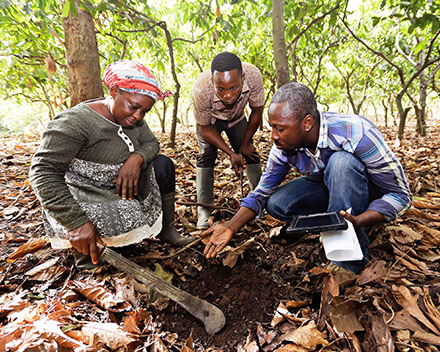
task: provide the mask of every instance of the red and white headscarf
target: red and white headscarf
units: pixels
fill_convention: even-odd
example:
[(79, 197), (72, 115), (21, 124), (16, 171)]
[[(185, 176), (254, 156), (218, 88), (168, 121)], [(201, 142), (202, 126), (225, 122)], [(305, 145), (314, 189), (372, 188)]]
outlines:
[(148, 68), (142, 64), (129, 60), (120, 60), (108, 65), (104, 72), (102, 80), (106, 86), (110, 88), (115, 86), (122, 90), (133, 93), (148, 95), (156, 101), (158, 99), (162, 100), (166, 97), (173, 94), (169, 91), (163, 92), (159, 89), (157, 81)]

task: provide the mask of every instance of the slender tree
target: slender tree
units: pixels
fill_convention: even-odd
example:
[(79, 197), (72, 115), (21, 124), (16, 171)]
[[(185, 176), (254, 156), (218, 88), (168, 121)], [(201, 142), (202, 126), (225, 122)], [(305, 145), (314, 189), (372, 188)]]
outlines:
[(69, 12), (68, 16), (63, 18), (63, 22), (65, 38), (66, 55), (68, 78), (68, 85), (71, 102), (71, 107), (83, 101), (103, 96), (100, 71), (97, 41), (95, 33), (93, 19), (89, 12), (84, 9), (80, 9), (79, 0), (65, 0), (74, 2), (76, 13)]
[(285, 84), (289, 82), (289, 69), (288, 65), (286, 43), (285, 39), (284, 10), (285, 3), (284, 0), (273, 0), (272, 11), (272, 24), (273, 46), (274, 58), (276, 74), (276, 80), (278, 88)]

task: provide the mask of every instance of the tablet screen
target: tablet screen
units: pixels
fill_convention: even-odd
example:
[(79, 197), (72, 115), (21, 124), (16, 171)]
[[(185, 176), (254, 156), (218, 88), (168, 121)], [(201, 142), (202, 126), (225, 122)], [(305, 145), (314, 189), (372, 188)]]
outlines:
[(295, 225), (295, 227), (301, 228), (308, 227), (319, 227), (328, 225), (337, 224), (338, 222), (336, 216), (329, 214), (324, 214), (326, 215), (313, 216), (311, 217), (299, 218)]

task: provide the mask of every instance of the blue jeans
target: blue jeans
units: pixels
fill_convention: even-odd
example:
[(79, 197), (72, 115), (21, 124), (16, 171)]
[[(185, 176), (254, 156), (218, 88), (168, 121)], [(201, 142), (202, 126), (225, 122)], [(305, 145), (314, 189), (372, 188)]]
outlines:
[[(285, 184), (270, 196), (266, 207), (269, 214), (278, 219), (289, 222), (293, 215), (305, 215), (329, 211), (328, 212), (352, 209), (351, 214), (358, 215), (367, 210), (369, 203), (369, 184), (365, 166), (354, 154), (343, 151), (333, 153), (324, 171), (323, 181), (307, 176), (300, 177)], [(356, 228), (356, 232), (364, 257), (361, 261), (333, 262), (337, 265), (359, 274), (368, 261), (367, 256), (369, 241), (363, 228)]]

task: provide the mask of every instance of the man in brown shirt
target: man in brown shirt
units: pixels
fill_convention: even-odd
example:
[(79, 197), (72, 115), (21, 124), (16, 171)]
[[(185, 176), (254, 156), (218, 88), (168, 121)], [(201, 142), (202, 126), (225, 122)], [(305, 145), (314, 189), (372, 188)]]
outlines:
[[(197, 202), (211, 205), (213, 201), (213, 174), (218, 148), (229, 155), (232, 167), (238, 175), (242, 172), (244, 160), (246, 164), (246, 171), (251, 189), (255, 188), (261, 176), (261, 168), (259, 156), (252, 142), (252, 138), (261, 122), (264, 105), (264, 92), (263, 81), (260, 71), (254, 65), (242, 62), (234, 53), (224, 52), (217, 55), (211, 63), (211, 70), (204, 71), (198, 78), (194, 86), (193, 95), (194, 113), (197, 125), (196, 131), (199, 147), (199, 153), (197, 157)], [(198, 207), (198, 227), (207, 228), (211, 209), (206, 207)], [(248, 104), (251, 111), (248, 122), (245, 115), (245, 108)], [(226, 143), (221, 134), (224, 131), (228, 137), (232, 150)]]

